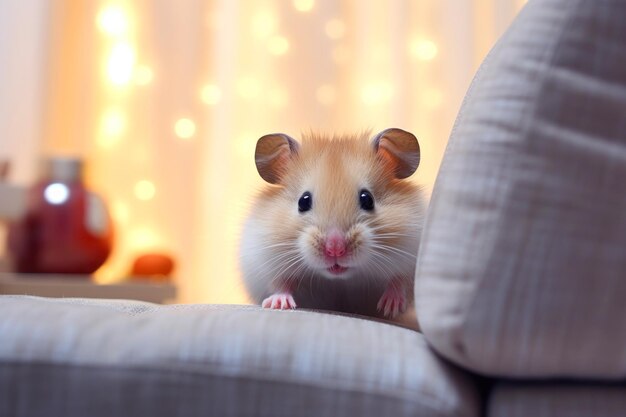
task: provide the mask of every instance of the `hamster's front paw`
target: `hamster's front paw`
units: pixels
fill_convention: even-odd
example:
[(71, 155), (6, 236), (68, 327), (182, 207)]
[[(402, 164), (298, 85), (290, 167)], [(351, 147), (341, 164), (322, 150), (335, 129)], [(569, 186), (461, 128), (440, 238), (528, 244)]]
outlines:
[(390, 284), (381, 297), (377, 305), (378, 312), (382, 311), (385, 317), (391, 319), (395, 318), (399, 314), (404, 312), (407, 307), (407, 301), (403, 290), (399, 285)]
[(263, 308), (278, 309), (284, 310), (287, 309), (295, 309), (297, 306), (291, 293), (285, 292), (277, 293), (270, 296), (263, 300), (262, 305)]

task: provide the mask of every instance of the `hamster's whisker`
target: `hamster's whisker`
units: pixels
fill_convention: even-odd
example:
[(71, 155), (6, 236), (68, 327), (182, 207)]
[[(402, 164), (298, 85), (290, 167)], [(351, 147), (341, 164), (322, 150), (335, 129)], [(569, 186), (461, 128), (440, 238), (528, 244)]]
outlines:
[(296, 246), (292, 243), (291, 242), (287, 243), (279, 243), (268, 245), (260, 246), (260, 249), (263, 250), (277, 247), (281, 247), (288, 246), (292, 247)]
[(393, 265), (390, 259), (384, 255), (379, 253), (373, 253), (373, 258), (377, 260), (376, 262), (372, 262), (372, 266), (378, 270), (383, 276), (391, 277), (395, 275), (393, 271), (389, 267)]
[(400, 249), (396, 247), (387, 245), (379, 244), (374, 244), (372, 247), (375, 249), (381, 249), (379, 250), (395, 253), (399, 255), (407, 257), (411, 259), (417, 259), (417, 255)]
[(378, 234), (372, 237), (373, 240), (382, 239), (380, 238), (397, 237), (403, 237), (416, 238), (416, 234), (400, 233), (391, 232), (389, 233), (384, 233)]
[(288, 258), (299, 255), (299, 253), (296, 248), (294, 250), (282, 252), (282, 253), (274, 257), (270, 257), (270, 258), (260, 265), (256, 267), (256, 268), (260, 269), (265, 266), (269, 264), (270, 265), (273, 263), (279, 263), (283, 262), (286, 258)]
[[(286, 260), (286, 265), (283, 265), (280, 270), (278, 270), (275, 274), (274, 281), (281, 279), (284, 279), (284, 274), (291, 268), (303, 262), (303, 258), (299, 255), (298, 255), (291, 258), (287, 261)], [(293, 273), (291, 273), (287, 275), (287, 279), (293, 275)]]
[(272, 262), (267, 265), (267, 268), (272, 271), (272, 275), (276, 276), (282, 273), (286, 266), (294, 262), (298, 262), (299, 254), (291, 254), (288, 256), (284, 256), (280, 258), (273, 259)]

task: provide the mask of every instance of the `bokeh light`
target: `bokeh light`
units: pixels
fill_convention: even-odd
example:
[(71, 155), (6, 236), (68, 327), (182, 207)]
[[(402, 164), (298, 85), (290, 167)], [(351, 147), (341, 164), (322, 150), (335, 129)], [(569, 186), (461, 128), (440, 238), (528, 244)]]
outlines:
[(289, 47), (289, 42), (285, 37), (281, 36), (274, 36), (269, 39), (268, 44), (268, 48), (269, 52), (275, 55), (283, 55), (288, 51)]
[(191, 120), (187, 118), (180, 118), (175, 124), (174, 129), (176, 136), (182, 139), (188, 139), (194, 136), (196, 129), (195, 123)]
[(293, 4), (295, 9), (301, 12), (308, 12), (312, 10), (315, 4), (315, 0), (293, 0)]
[(270, 12), (264, 11), (265, 12), (260, 12), (254, 16), (253, 16), (251, 24), (251, 29), (254, 36), (260, 38), (264, 38), (270, 36), (276, 30), (277, 24), (277, 20), (275, 16)]
[(135, 59), (135, 52), (133, 47), (127, 42), (118, 42), (112, 48), (107, 61), (107, 74), (110, 82), (116, 85), (125, 85), (129, 83), (132, 78)]
[(127, 32), (129, 24), (126, 12), (118, 5), (108, 5), (99, 12), (97, 19), (98, 27), (105, 33), (110, 36), (116, 37), (124, 34)]
[(136, 198), (143, 201), (147, 201), (153, 199), (156, 193), (156, 188), (153, 182), (146, 180), (142, 180), (135, 183), (134, 191)]
[(103, 114), (101, 124), (101, 133), (108, 137), (119, 137), (124, 131), (126, 126), (126, 122), (124, 114), (120, 109), (116, 108), (110, 108)]
[(438, 54), (438, 50), (437, 45), (433, 42), (429, 40), (425, 39), (415, 39), (410, 44), (410, 50), (413, 56), (422, 61), (430, 61), (434, 59)]
[(220, 102), (222, 95), (221, 89), (217, 85), (211, 84), (207, 84), (202, 88), (201, 93), (201, 100), (206, 104), (211, 105), (215, 105)]
[(364, 85), (361, 90), (361, 97), (363, 102), (368, 105), (376, 105), (384, 103), (390, 100), (393, 92), (393, 88), (391, 84), (387, 82), (377, 82)]
[(251, 99), (256, 97), (260, 94), (261, 87), (258, 81), (254, 78), (246, 76), (241, 78), (237, 83), (237, 91), (241, 97), (247, 99)]

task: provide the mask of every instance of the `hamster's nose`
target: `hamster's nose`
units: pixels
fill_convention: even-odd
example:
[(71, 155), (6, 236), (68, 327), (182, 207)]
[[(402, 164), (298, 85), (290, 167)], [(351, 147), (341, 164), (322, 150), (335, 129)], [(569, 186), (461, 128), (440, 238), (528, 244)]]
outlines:
[(345, 255), (346, 251), (346, 240), (344, 236), (340, 231), (334, 229), (327, 233), (325, 244), (325, 252), (326, 256), (331, 257), (341, 257)]

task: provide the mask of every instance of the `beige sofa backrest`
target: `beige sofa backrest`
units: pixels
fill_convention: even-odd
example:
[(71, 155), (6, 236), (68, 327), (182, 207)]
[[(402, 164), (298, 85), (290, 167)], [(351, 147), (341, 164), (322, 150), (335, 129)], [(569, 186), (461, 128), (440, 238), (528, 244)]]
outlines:
[(474, 81), (461, 110), (442, 165), (427, 218), (416, 276), (416, 305), (423, 332), (436, 349), (455, 362), (484, 374), (517, 377), (582, 377), (608, 379), (626, 378), (626, 3), (621, 0), (530, 0), (520, 16), (486, 59)]

